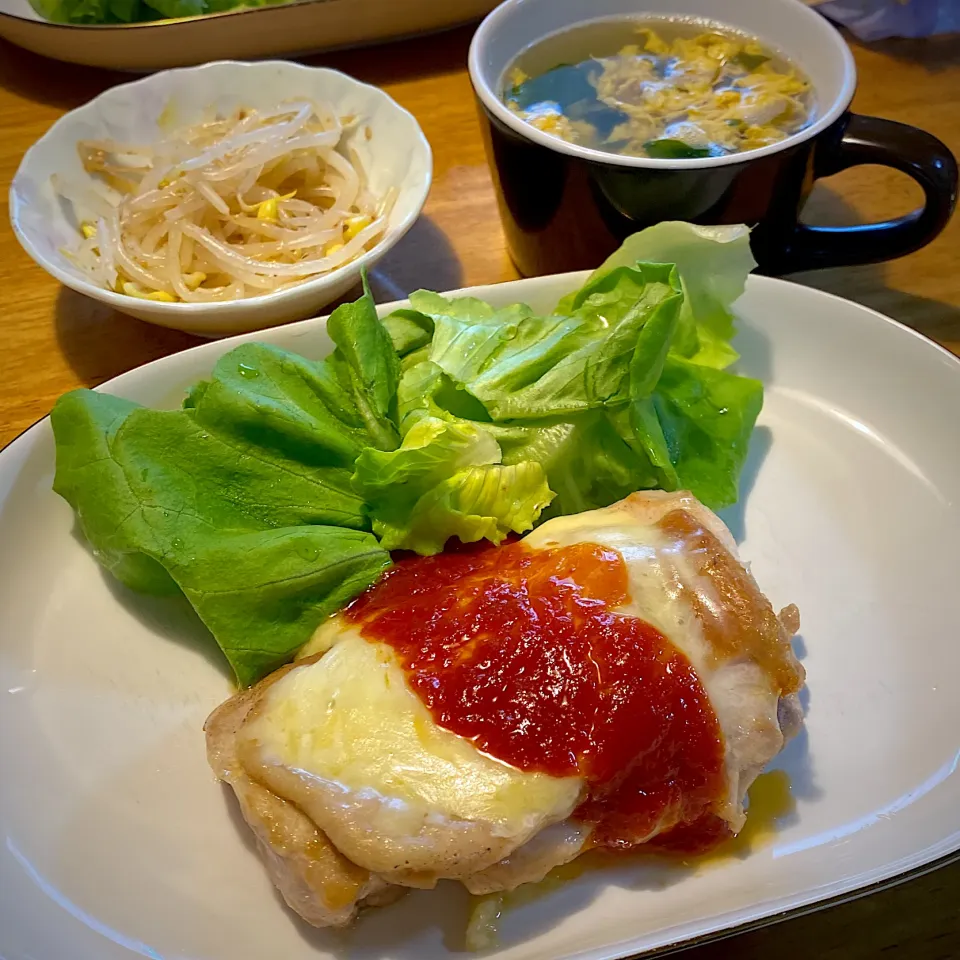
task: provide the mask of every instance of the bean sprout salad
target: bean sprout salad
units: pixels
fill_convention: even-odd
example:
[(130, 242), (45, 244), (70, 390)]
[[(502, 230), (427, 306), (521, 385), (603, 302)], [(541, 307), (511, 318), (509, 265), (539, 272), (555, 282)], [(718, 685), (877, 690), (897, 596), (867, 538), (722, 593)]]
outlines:
[(77, 143), (84, 170), (97, 176), (92, 185), (79, 186), (55, 176), (54, 189), (72, 204), (83, 237), (77, 248), (66, 252), (98, 286), (143, 299), (168, 302), (208, 302), (232, 300), (272, 293), (324, 275), (356, 259), (382, 239), (397, 191), (378, 197), (372, 192), (353, 140), (372, 134), (356, 117), (338, 116), (328, 104), (296, 101), (271, 110), (242, 110), (183, 128), (148, 146), (100, 140)]

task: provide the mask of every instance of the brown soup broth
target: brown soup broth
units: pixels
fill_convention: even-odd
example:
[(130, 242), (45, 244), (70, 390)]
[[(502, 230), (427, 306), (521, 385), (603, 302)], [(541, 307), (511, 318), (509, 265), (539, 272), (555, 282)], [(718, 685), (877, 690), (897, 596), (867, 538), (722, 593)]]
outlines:
[(588, 22), (550, 36), (523, 51), (505, 73), (501, 96), (512, 112), (544, 132), (579, 145), (621, 155), (673, 159), (721, 156), (757, 149), (782, 140), (812, 123), (817, 109), (810, 81), (794, 63), (753, 37), (711, 21), (666, 17), (631, 19), (617, 17)]

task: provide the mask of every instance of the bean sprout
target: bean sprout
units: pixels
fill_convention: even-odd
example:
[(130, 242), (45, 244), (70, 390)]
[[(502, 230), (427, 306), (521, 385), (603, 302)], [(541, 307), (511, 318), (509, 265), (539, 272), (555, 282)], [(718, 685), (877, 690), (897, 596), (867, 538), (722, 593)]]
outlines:
[(378, 198), (371, 191), (358, 153), (343, 137), (358, 121), (353, 117), (338, 117), (329, 105), (297, 101), (270, 111), (241, 110), (229, 117), (212, 119), (181, 130), (152, 147), (105, 141), (81, 141), (77, 147), (85, 170), (98, 178), (88, 190), (54, 177), (54, 190), (73, 205), (83, 238), (76, 248), (65, 252), (97, 285), (136, 297), (167, 302), (209, 302), (263, 295), (319, 277), (356, 259), (382, 239), (397, 191)]

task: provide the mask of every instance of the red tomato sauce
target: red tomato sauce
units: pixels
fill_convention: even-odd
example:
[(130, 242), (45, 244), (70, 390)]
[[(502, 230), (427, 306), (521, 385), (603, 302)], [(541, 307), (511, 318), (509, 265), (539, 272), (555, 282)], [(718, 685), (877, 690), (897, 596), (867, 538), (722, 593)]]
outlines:
[(585, 778), (588, 792), (574, 816), (594, 825), (592, 845), (624, 849), (645, 840), (665, 816), (677, 829), (662, 836), (663, 844), (690, 852), (709, 848), (725, 836), (710, 811), (725, 792), (723, 740), (715, 713), (689, 661), (670, 641), (644, 620), (611, 612), (629, 598), (626, 563), (617, 551), (590, 543), (534, 552), (518, 542), (499, 547), (475, 547), (431, 557), (405, 557), (350, 607), (347, 614), (367, 638), (389, 644), (396, 653), (413, 688), (439, 725), (475, 743), (480, 750), (522, 770)]

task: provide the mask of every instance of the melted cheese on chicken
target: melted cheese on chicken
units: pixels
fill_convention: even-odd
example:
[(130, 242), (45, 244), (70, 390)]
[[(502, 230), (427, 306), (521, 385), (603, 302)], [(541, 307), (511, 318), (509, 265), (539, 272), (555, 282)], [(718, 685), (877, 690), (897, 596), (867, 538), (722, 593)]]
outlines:
[(388, 880), (410, 886), (432, 887), (440, 877), (462, 878), (501, 860), (547, 825), (570, 816), (584, 787), (579, 777), (561, 778), (521, 771), (484, 754), (466, 740), (439, 727), (409, 685), (391, 648), (365, 639), (341, 617), (330, 620), (317, 642), (325, 652), (303, 660), (269, 688), (238, 734), (238, 754), (251, 777), (300, 807), (348, 859)]
[(526, 834), (544, 823), (568, 815), (580, 794), (581, 780), (520, 771), (480, 752), (470, 742), (439, 727), (408, 684), (394, 653), (387, 645), (365, 640), (356, 629), (345, 625), (335, 645), (318, 660), (292, 670), (269, 689), (255, 718), (244, 729), (244, 739), (256, 742), (262, 763), (282, 765), (303, 777), (335, 785), (345, 791), (368, 792), (390, 802), (386, 815), (398, 829), (413, 829), (429, 813), (454, 819), (487, 821), (503, 836)]

